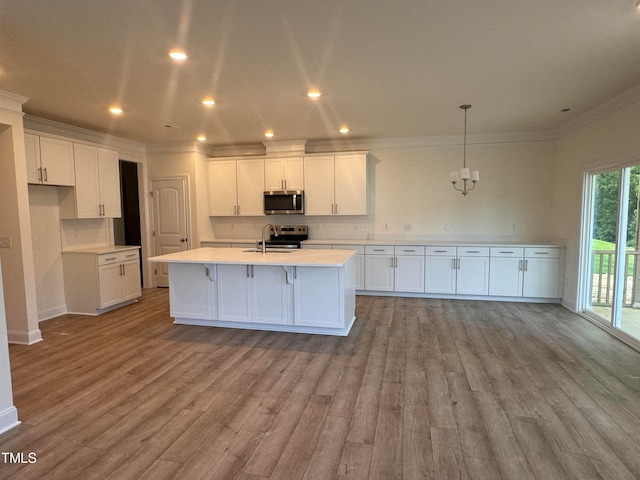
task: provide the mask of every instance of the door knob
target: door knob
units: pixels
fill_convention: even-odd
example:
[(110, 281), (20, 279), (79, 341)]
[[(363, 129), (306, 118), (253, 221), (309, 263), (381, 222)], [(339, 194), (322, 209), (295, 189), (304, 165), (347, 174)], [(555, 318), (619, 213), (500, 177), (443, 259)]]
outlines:
[(180, 241), (182, 243), (186, 242), (187, 240), (187, 238), (181, 238)]

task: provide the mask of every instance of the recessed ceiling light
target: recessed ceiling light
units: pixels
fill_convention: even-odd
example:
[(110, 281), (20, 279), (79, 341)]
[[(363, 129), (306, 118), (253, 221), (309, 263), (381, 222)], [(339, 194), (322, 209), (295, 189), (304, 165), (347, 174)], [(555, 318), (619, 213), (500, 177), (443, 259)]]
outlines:
[(205, 139), (207, 139), (205, 135), (199, 135), (197, 138), (198, 141), (203, 142), (207, 140)]
[(320, 97), (322, 95), (320, 91), (316, 89), (312, 89), (307, 92), (307, 96), (312, 99), (316, 99)]
[(339, 129), (339, 131), (340, 133), (345, 134), (349, 133), (349, 131), (350, 131), (348, 127), (344, 126)]
[(268, 138), (272, 138), (274, 136), (274, 132), (270, 130), (266, 131), (264, 135)]
[(209, 107), (215, 105), (215, 101), (214, 99), (210, 97), (205, 97), (207, 98), (202, 99), (201, 103), (206, 106)]
[(177, 49), (172, 49), (168, 54), (171, 58), (177, 61), (183, 61), (187, 59), (187, 55), (183, 50)]
[(121, 108), (117, 106), (113, 106), (109, 108), (109, 112), (110, 112), (115, 115), (121, 115), (123, 112), (122, 108)]

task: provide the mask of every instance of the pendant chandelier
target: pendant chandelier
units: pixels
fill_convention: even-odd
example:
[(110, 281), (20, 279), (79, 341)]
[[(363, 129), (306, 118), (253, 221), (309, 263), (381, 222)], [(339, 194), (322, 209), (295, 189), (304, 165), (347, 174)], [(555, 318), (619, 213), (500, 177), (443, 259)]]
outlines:
[[(467, 131), (467, 111), (472, 107), (468, 103), (459, 107), (464, 110), (464, 138), (463, 161), (463, 167), (458, 171), (452, 171), (450, 174), (450, 180), (455, 190), (461, 192), (463, 196), (467, 195), (469, 191), (473, 190), (479, 180), (479, 172), (476, 170), (471, 171), (466, 165), (466, 153)], [(468, 182), (471, 182), (471, 187), (468, 186)]]

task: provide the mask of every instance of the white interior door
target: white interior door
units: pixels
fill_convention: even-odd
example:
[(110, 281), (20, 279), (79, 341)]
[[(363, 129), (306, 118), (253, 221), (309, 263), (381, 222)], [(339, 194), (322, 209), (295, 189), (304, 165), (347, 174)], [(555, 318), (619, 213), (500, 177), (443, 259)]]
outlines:
[[(187, 186), (185, 178), (175, 178), (173, 179), (162, 179), (152, 180), (153, 209), (154, 213), (154, 245), (155, 255), (160, 255), (183, 251), (189, 249), (187, 205)], [(155, 269), (156, 285), (160, 287), (168, 287), (168, 265), (163, 263), (157, 263)]]

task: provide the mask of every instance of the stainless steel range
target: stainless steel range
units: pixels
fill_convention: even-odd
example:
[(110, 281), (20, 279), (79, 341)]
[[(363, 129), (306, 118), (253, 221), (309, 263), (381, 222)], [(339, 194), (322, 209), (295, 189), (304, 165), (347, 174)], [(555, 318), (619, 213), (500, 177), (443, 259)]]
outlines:
[[(274, 228), (277, 235), (272, 230), (269, 239), (265, 241), (266, 247), (272, 247), (296, 249), (301, 247), (301, 242), (308, 239), (308, 226), (304, 225), (276, 225)], [(258, 243), (259, 247), (263, 246), (260, 240)]]

